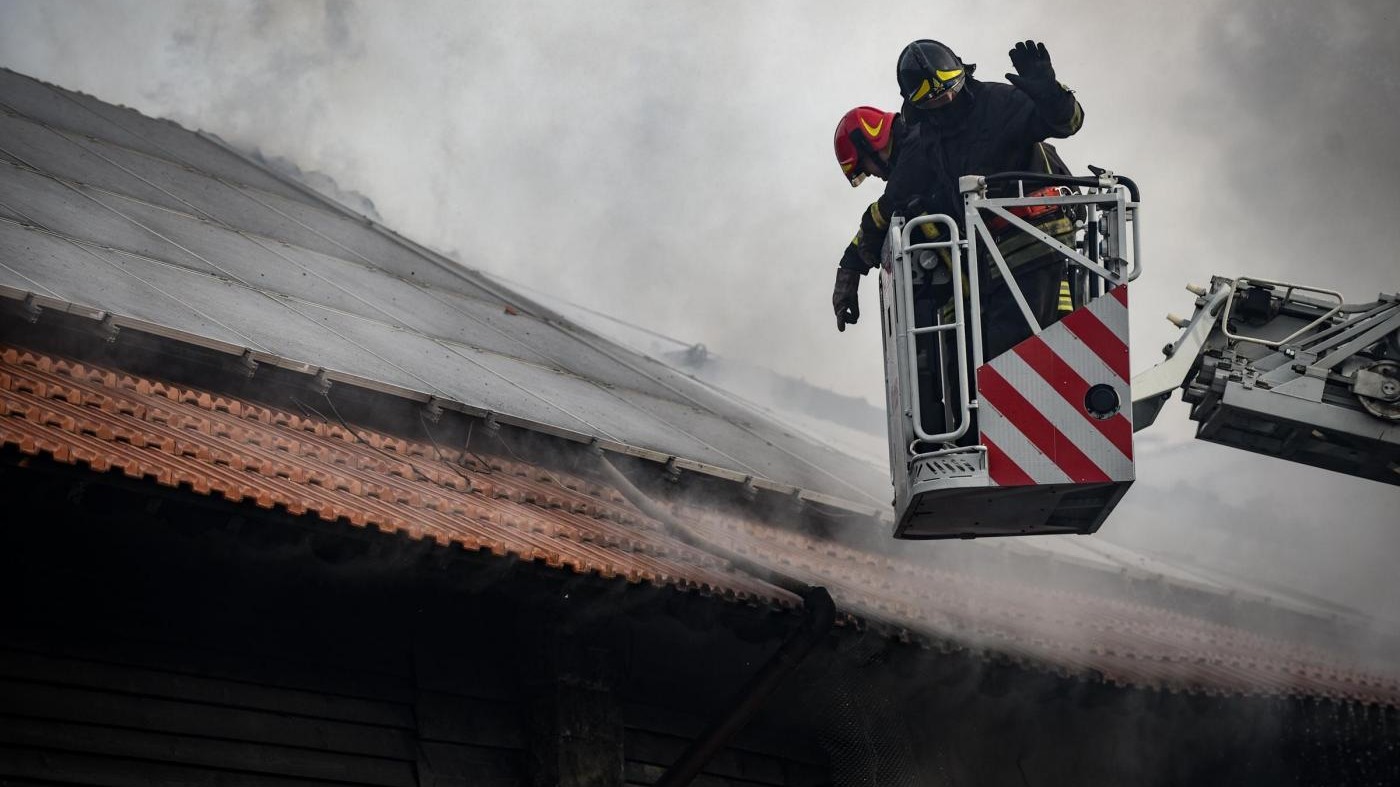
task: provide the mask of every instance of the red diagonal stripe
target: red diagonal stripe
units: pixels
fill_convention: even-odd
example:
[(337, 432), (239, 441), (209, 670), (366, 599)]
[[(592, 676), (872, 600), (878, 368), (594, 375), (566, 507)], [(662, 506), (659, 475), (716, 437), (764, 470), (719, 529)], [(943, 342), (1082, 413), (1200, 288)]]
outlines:
[(1034, 485), (1035, 481), (1000, 449), (995, 443), (984, 435), (982, 441), (987, 453), (988, 470), (989, 476), (994, 483), (999, 486), (1011, 486)]
[(1126, 309), (1128, 305), (1127, 292), (1127, 285), (1121, 285), (1108, 290)]
[(1086, 308), (1075, 311), (1059, 321), (1105, 362), (1114, 373), (1119, 376), (1122, 382), (1127, 382), (1129, 378), (1129, 359), (1128, 348), (1125, 341), (1104, 324), (1090, 309)]
[(1110, 478), (1070, 440), (1057, 430), (1051, 422), (1016, 390), (992, 366), (984, 365), (978, 369), (978, 394), (991, 404), (1038, 449), (1047, 456), (1076, 483), (1107, 482)]
[(1094, 418), (1084, 407), (1084, 398), (1091, 384), (1078, 375), (1070, 365), (1065, 362), (1038, 336), (1033, 336), (1014, 347), (1013, 351), (1020, 357), (1060, 394), (1084, 419), (1101, 433), (1128, 458), (1132, 459), (1132, 426), (1121, 413), (1107, 419)]

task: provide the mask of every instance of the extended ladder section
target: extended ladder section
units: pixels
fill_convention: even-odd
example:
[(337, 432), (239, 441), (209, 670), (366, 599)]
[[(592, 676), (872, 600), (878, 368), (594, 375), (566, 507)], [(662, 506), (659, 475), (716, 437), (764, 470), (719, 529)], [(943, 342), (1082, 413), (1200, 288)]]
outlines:
[(1190, 319), (1168, 316), (1184, 333), (1165, 349), (1166, 360), (1134, 379), (1136, 424), (1141, 428), (1151, 424), (1170, 393), (1181, 387), (1200, 439), (1381, 482), (1400, 485), (1400, 297), (1385, 294), (1369, 304), (1345, 304), (1340, 293), (1320, 288), (1262, 279), (1213, 277), (1209, 288), (1188, 287), (1197, 296), (1195, 312)]
[[(1097, 170), (1093, 178), (1017, 173), (962, 177), (963, 216), (927, 215), (892, 220), (880, 278), (896, 538), (925, 539), (1095, 532), (1133, 481), (1131, 390), (1129, 386), (1127, 284), (1140, 273), (1136, 189), (1130, 180)], [(1061, 314), (1059, 300), (1073, 310)]]

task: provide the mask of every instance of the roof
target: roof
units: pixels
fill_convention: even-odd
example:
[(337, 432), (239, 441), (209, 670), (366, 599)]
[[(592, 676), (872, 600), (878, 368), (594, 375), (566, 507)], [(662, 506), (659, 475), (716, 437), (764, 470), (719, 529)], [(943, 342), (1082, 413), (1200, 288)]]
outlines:
[[(227, 354), (243, 362), (310, 372), (322, 378), (456, 410), (687, 470), (890, 520), (888, 466), (878, 465), (808, 436), (800, 422), (781, 421), (733, 396), (593, 334), (493, 279), (435, 253), (252, 161), (212, 137), (0, 68), (0, 297)], [(1048, 537), (988, 548), (1069, 561), (1098, 570), (1170, 577), (1173, 581), (1226, 594), (1239, 588), (1102, 544), (1086, 545)]]
[[(794, 596), (667, 535), (662, 525), (631, 506), (616, 489), (593, 480), (492, 454), (470, 453), (403, 438), (307, 412), (290, 412), (221, 394), (12, 346), (0, 346), (0, 443), (26, 453), (202, 494), (497, 555), (540, 562), (557, 569), (705, 593), (736, 602), (779, 607), (794, 605)], [(675, 515), (718, 544), (805, 581), (827, 585), (844, 611), (946, 649), (972, 648), (1067, 674), (1096, 674), (1117, 684), (1211, 693), (1305, 694), (1400, 705), (1400, 674), (1359, 670), (1340, 654), (1149, 605), (958, 570), (930, 568), (909, 560), (866, 552), (772, 526), (758, 518), (681, 505)]]
[[(10, 300), (0, 312), (37, 314), (39, 334), (55, 323), (44, 311), (151, 340), (170, 352), (200, 348), (251, 370), (268, 366), (398, 402), (412, 402), (652, 461), (795, 498), (856, 511), (862, 527), (884, 530), (872, 517), (888, 517), (886, 470), (815, 442), (732, 396), (586, 331), (490, 278), (436, 254), (264, 168), (208, 136), (0, 69), (0, 295)], [(221, 387), (135, 369), (125, 339), (99, 363), (9, 344), (0, 371), (5, 407), (0, 434), (16, 450), (195, 492), (529, 561), (583, 574), (700, 592), (759, 606), (793, 605), (793, 596), (675, 539), (605, 485), (515, 458), (462, 452), (316, 412), (279, 410), (240, 387)], [(1030, 581), (981, 571), (988, 564), (1022, 555), (1071, 573), (1114, 576), (1116, 593), (1138, 579), (1237, 600), (1239, 584), (1182, 570), (1099, 541), (1042, 540), (948, 547), (958, 567), (936, 569), (888, 549), (864, 551), (776, 528), (752, 509), (719, 517), (713, 507), (680, 509), (695, 524), (753, 559), (831, 586), (845, 610), (947, 648), (974, 647), (1077, 673), (1091, 669), (1122, 683), (1207, 691), (1294, 692), (1396, 702), (1395, 677), (1355, 671), (1346, 657), (1207, 620), (1080, 590), (1051, 593)], [(1308, 606), (1286, 602), (1307, 615), (1328, 615)]]
[(324, 369), (329, 377), (395, 390), (542, 431), (715, 475), (870, 512), (884, 507), (889, 481), (883, 467), (836, 452), (774, 423), (740, 400), (581, 329), (493, 280), (412, 242), (266, 169), (208, 136), (0, 69), (0, 160), (0, 286), (9, 297), (42, 296), (64, 304), (103, 311), (118, 325), (133, 326), (265, 363)]

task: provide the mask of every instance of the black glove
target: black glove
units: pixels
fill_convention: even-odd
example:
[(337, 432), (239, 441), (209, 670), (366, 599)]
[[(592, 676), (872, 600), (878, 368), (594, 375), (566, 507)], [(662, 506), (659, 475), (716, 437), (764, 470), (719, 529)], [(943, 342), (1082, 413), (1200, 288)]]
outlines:
[(1011, 84), (1028, 93), (1043, 91), (1049, 87), (1058, 85), (1050, 56), (1044, 44), (1029, 40), (1017, 43), (1008, 53), (1017, 74), (1006, 74), (1006, 78)]
[(832, 301), (837, 321), (838, 331), (844, 332), (846, 324), (856, 324), (859, 318), (858, 289), (861, 276), (858, 272), (844, 268), (838, 268), (836, 275)]

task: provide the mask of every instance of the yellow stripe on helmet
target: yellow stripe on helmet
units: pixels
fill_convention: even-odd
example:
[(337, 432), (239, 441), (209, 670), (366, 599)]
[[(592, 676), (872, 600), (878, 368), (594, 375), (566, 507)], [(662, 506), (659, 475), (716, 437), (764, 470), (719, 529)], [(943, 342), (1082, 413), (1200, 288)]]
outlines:
[(959, 68), (952, 70), (935, 70), (933, 80), (925, 78), (920, 86), (909, 99), (917, 103), (927, 96), (932, 91), (943, 92), (950, 81), (964, 74), (964, 69)]

